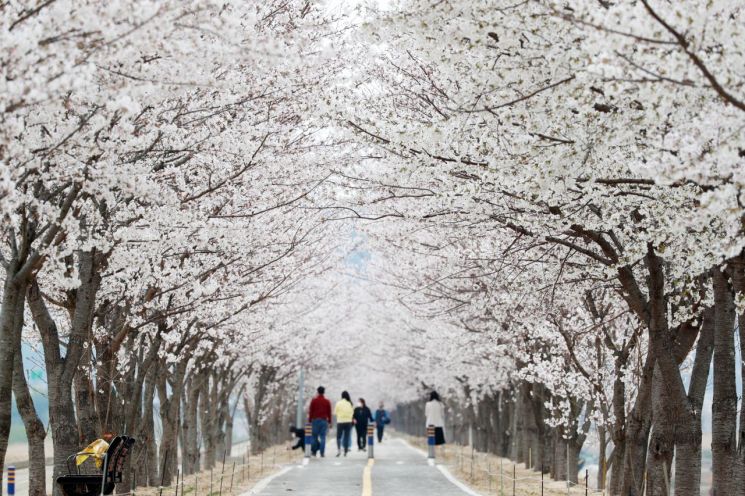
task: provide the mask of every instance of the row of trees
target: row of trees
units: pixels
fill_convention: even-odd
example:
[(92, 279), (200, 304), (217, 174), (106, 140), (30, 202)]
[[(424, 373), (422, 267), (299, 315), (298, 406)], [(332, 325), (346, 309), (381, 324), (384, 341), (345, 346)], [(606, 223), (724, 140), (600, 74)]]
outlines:
[[(737, 31), (745, 13), (735, 2), (686, 2), (678, 5), (644, 0), (638, 2), (550, 1), (404, 2), (400, 8), (383, 12), (365, 31), (368, 50), (377, 54), (366, 67), (364, 81), (347, 94), (358, 103), (338, 108), (350, 134), (368, 144), (359, 153), (376, 166), (351, 166), (345, 174), (361, 217), (380, 220), (366, 224), (378, 282), (396, 290), (398, 301), (413, 314), (433, 322), (419, 337), (424, 356), (433, 356), (437, 366), (412, 365), (412, 386), (448, 389), (466, 405), (459, 414), (481, 426), (495, 426), (493, 450), (525, 462), (531, 446), (533, 467), (576, 482), (576, 458), (591, 428), (598, 433), (602, 468), (611, 494), (669, 494), (686, 495), (700, 494), (702, 465), (702, 410), (707, 384), (713, 383), (711, 453), (714, 494), (745, 494), (745, 407), (736, 381), (745, 364), (735, 360), (745, 352), (743, 296), (743, 128), (745, 105), (741, 67), (745, 38)], [(442, 344), (450, 326), (458, 329), (457, 337)]]
[[(295, 351), (303, 322), (290, 323), (283, 331), (296, 333), (294, 343), (278, 337), (274, 324), (304, 310), (319, 289), (301, 283), (327, 272), (344, 253), (343, 225), (325, 222), (325, 211), (299, 208), (309, 194), (329, 177), (319, 149), (334, 149), (334, 139), (320, 135), (307, 107), (313, 93), (337, 70), (334, 62), (316, 49), (328, 34), (322, 12), (303, 1), (249, 2), (43, 2), (19, 1), (0, 4), (3, 85), (0, 94), (0, 195), (2, 240), (0, 260), (4, 273), (0, 317), (0, 472), (4, 466), (11, 419), (11, 395), (15, 396), (29, 440), (31, 494), (37, 496), (59, 488), (45, 487), (44, 436), (53, 438), (54, 477), (66, 471), (65, 458), (108, 431), (138, 438), (125, 484), (168, 484), (181, 466), (186, 474), (211, 466), (231, 448), (236, 408), (246, 409), (255, 451), (274, 441), (288, 417), (287, 381), (294, 380), (301, 356)], [(29, 342), (44, 357), (49, 405), (49, 429), (41, 423), (24, 376), (21, 341)]]
[[(0, 459), (7, 447), (12, 392), (27, 423), (37, 474), (43, 467), (42, 430), (34, 412), (20, 360), (21, 338), (38, 342), (45, 358), (56, 471), (62, 470), (65, 457), (103, 430), (133, 433), (142, 440), (133, 458), (139, 481), (174, 476), (177, 446), (189, 471), (209, 464), (232, 443), (231, 426), (236, 406), (247, 411), (255, 448), (273, 441), (291, 411), (291, 383), (300, 365), (324, 382), (334, 372), (339, 390), (356, 377), (358, 390), (399, 402), (409, 421), (422, 413), (407, 402), (424, 388), (438, 387), (457, 399), (457, 423), (482, 426), (487, 449), (548, 469), (555, 478), (576, 478), (576, 458), (591, 429), (597, 430), (603, 470), (599, 479), (616, 495), (670, 494), (672, 473), (676, 495), (698, 494), (701, 481), (703, 400), (708, 382), (713, 381), (712, 470), (716, 494), (745, 494), (745, 418), (735, 348), (744, 356), (743, 149), (742, 7), (728, 0), (698, 0), (679, 5), (653, 1), (401, 1), (378, 12), (317, 9), (302, 1), (223, 2), (57, 2), (1, 4), (4, 81), (0, 134), (3, 292), (0, 313)], [(158, 407), (163, 434), (156, 439), (153, 419)]]

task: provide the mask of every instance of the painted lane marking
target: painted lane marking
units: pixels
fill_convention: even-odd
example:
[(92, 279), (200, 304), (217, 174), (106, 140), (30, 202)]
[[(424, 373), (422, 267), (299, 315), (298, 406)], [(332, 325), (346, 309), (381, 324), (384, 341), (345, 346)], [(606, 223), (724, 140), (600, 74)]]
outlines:
[(265, 478), (260, 481), (249, 491), (239, 496), (253, 496), (258, 494), (270, 484), (274, 479), (283, 475), (290, 471), (290, 470), (295, 467), (291, 466), (283, 469), (276, 473)]
[[(482, 496), (464, 484), (454, 477), (444, 465), (436, 464), (435, 459), (427, 458), (429, 466), (434, 466), (454, 485), (470, 496)], [(413, 446), (406, 440), (400, 438), (396, 439), (413, 451), (418, 453), (424, 457), (428, 457), (427, 453)]]
[(425, 452), (415, 447), (405, 440), (400, 438), (398, 438), (395, 440), (405, 445), (406, 447), (415, 452), (426, 458), (429, 455)]
[(465, 493), (471, 496), (482, 496), (454, 477), (444, 465), (436, 465), (437, 469), (453, 484), (460, 489)]
[(367, 464), (363, 472), (363, 479), (362, 496), (372, 496), (372, 480), (371, 476), (372, 468), (374, 464), (375, 459), (369, 459)]

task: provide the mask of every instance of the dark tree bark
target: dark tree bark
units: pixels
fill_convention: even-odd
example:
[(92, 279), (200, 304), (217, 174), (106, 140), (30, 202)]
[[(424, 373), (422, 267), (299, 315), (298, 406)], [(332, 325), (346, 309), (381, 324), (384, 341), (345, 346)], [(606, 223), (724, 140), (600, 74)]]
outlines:
[(79, 435), (79, 445), (84, 446), (101, 437), (102, 433), (99, 425), (96, 404), (96, 397), (93, 382), (90, 351), (86, 350), (83, 355), (82, 361), (86, 364), (78, 368), (74, 378), (75, 401)]
[[(15, 396), (17, 409), (21, 416), (25, 429), (28, 442), (29, 464), (29, 496), (46, 496), (46, 460), (44, 443), (46, 432), (43, 424), (37, 414), (24, 373), (21, 346), (17, 350), (17, 357), (14, 362), (13, 381), (13, 392)], [(25, 301), (25, 294), (19, 297), (20, 311), (16, 313), (16, 318), (20, 318), (21, 322), (16, 323), (16, 328), (23, 329), (23, 324)]]
[(623, 461), (623, 476), (621, 480), (621, 489), (620, 494), (632, 496), (642, 496), (645, 475), (648, 441), (651, 428), (652, 405), (652, 392), (654, 369), (654, 357), (649, 352), (641, 372), (641, 377), (636, 400), (627, 420), (625, 436), (624, 435), (625, 449)]
[(73, 183), (69, 188), (59, 190), (54, 193), (34, 191), (52, 204), (57, 199), (59, 210), (55, 218), (40, 226), (36, 213), (30, 213), (25, 208), (17, 212), (19, 221), (17, 228), (5, 232), (9, 247), (9, 258), (0, 257), (0, 264), (5, 270), (2, 301), (0, 305), (0, 473), (4, 473), (11, 419), (12, 388), (16, 351), (21, 339), (21, 330), (14, 327), (20, 320), (15, 316), (20, 307), (19, 303), (35, 275), (45, 263), (43, 254), (58, 238), (64, 220), (68, 215), (81, 189), (81, 185)]
[[(78, 429), (72, 390), (73, 381), (84, 352), (84, 346), (90, 336), (96, 293), (100, 285), (101, 277), (96, 252), (91, 252), (79, 252), (77, 256), (80, 285), (75, 292), (69, 337), (64, 358), (61, 350), (62, 346), (55, 323), (50, 314), (42, 297), (37, 283), (33, 283), (29, 290), (28, 302), (42, 339), (48, 383), (50, 426), (54, 447), (54, 478), (65, 472), (65, 459), (80, 448)], [(53, 489), (55, 496), (62, 496), (56, 484)]]
[[(211, 373), (206, 379), (203, 386), (203, 390), (199, 397), (199, 411), (202, 441), (204, 452), (204, 460), (203, 469), (209, 469), (214, 467), (217, 459), (217, 440), (214, 435), (215, 430), (213, 426), (215, 419), (212, 413), (212, 408), (211, 400), (215, 394), (215, 384), (214, 378)], [(250, 421), (254, 420), (251, 417)]]
[(558, 481), (567, 480), (567, 441), (564, 435), (564, 428), (561, 425), (553, 430), (554, 436), (554, 440), (553, 444), (554, 452), (553, 458), (554, 462), (550, 473), (552, 478)]
[(544, 405), (549, 400), (550, 394), (542, 384), (534, 384), (532, 390), (533, 394), (530, 400), (534, 418), (535, 432), (533, 438), (531, 462), (533, 469), (541, 471), (547, 463), (552, 446), (551, 440), (548, 434), (549, 429), (546, 423), (546, 418), (548, 414)]
[[(11, 412), (14, 368), (16, 359), (21, 359), (17, 352), (20, 348), (23, 321), (24, 295), (26, 282), (17, 278), (19, 267), (18, 261), (12, 260), (6, 268), (6, 276), (0, 310), (0, 470), (4, 471), (4, 464), (11, 424)], [(2, 493), (2, 488), (0, 488), (0, 496)]]
[(157, 373), (156, 367), (151, 367), (146, 376), (143, 398), (142, 418), (140, 422), (139, 436), (142, 453), (138, 456), (144, 460), (138, 466), (138, 480), (147, 481), (148, 486), (158, 486), (160, 483), (160, 469), (158, 451), (155, 437), (154, 418), (154, 401), (158, 371)]
[(522, 396), (522, 390), (519, 385), (514, 388), (513, 411), (512, 426), (511, 430), (512, 434), (512, 442), (510, 452), (510, 458), (518, 463), (525, 462), (525, 455), (523, 451), (523, 445), (524, 425), (523, 420), (524, 416)]
[(256, 454), (266, 448), (268, 443), (265, 432), (261, 427), (261, 420), (266, 408), (266, 399), (269, 387), (276, 375), (276, 369), (263, 365), (259, 371), (251, 412), (250, 434), (251, 444), (251, 452)]
[[(739, 430), (737, 436), (738, 441), (737, 454), (737, 460), (738, 470), (737, 479), (736, 496), (745, 496), (745, 399), (741, 403), (739, 415)], [(745, 253), (742, 253), (730, 261), (732, 284), (738, 298), (745, 297)], [(739, 336), (741, 364), (741, 383), (740, 398), (745, 398), (745, 312), (738, 312), (737, 317)]]
[(187, 386), (187, 393), (185, 397), (184, 408), (183, 423), (182, 428), (184, 440), (184, 466), (185, 474), (189, 475), (199, 471), (200, 463), (200, 459), (198, 437), (198, 413), (199, 401), (206, 375), (202, 372), (189, 379)]
[(714, 341), (714, 330), (713, 311), (709, 309), (704, 312), (700, 335), (697, 346), (695, 359), (688, 391), (688, 400), (691, 407), (689, 433), (693, 435), (685, 439), (681, 433), (677, 437), (677, 444), (681, 447), (689, 442), (689, 449), (679, 449), (676, 453), (675, 495), (680, 496), (695, 494), (700, 490), (701, 466), (702, 406), (708, 380)]
[(156, 332), (152, 338), (144, 335), (138, 338), (132, 335), (128, 338), (127, 343), (132, 359), (128, 376), (132, 378), (132, 383), (127, 385), (125, 397), (130, 399), (123, 404), (123, 415), (121, 432), (133, 436), (137, 439), (130, 458), (132, 470), (125, 473), (122, 487), (132, 487), (133, 482), (130, 477), (135, 477), (138, 485), (150, 485), (157, 481), (157, 449), (154, 442), (153, 404), (154, 392), (153, 377), (155, 360), (161, 344), (160, 335)]
[(599, 455), (598, 465), (599, 467), (596, 484), (599, 490), (604, 490), (605, 486), (608, 463), (607, 458), (607, 446), (608, 448), (607, 430), (603, 427), (598, 427), (597, 430), (598, 435)]
[(616, 360), (612, 405), (615, 419), (611, 433), (611, 437), (614, 446), (612, 455), (609, 459), (610, 464), (610, 481), (606, 479), (607, 465), (605, 467), (605, 473), (603, 473), (602, 464), (600, 474), (609, 490), (610, 494), (620, 494), (622, 490), (624, 470), (624, 462), (626, 453), (627, 437), (626, 427), (625, 386), (622, 376), (621, 364)]
[(716, 267), (712, 272), (712, 279), (714, 291), (714, 325), (713, 380), (714, 384), (713, 395), (712, 426), (712, 454), (713, 490), (715, 494), (735, 494), (736, 481), (737, 451), (736, 425), (737, 419), (737, 395), (735, 363), (734, 331), (735, 315), (734, 295), (727, 277)]
[[(134, 362), (126, 373), (127, 377), (118, 377), (118, 361), (119, 351), (125, 342), (131, 329), (127, 324), (124, 309), (119, 307), (112, 308), (105, 302), (98, 310), (98, 327), (109, 331), (103, 336), (96, 336), (94, 340), (96, 352), (96, 362), (93, 366), (95, 373), (95, 387), (93, 392), (95, 400), (97, 418), (96, 423), (101, 432), (114, 432), (123, 433), (126, 413), (126, 401), (120, 396), (119, 392), (127, 392), (131, 398), (132, 389), (135, 373)], [(117, 383), (120, 387), (112, 387)]]
[[(183, 360), (174, 365), (170, 379), (166, 374), (160, 374), (156, 383), (160, 406), (160, 414), (162, 426), (162, 432), (159, 449), (160, 458), (159, 463), (162, 471), (160, 475), (164, 485), (170, 485), (176, 474), (178, 466), (178, 446), (180, 418), (181, 395), (184, 389), (183, 384), (188, 360)], [(170, 383), (171, 396), (168, 396), (167, 383)]]
[(647, 463), (647, 481), (646, 494), (650, 496), (668, 496), (672, 487), (671, 482), (672, 463), (675, 447), (676, 432), (675, 427), (677, 421), (671, 412), (671, 399), (665, 387), (665, 383), (660, 370), (657, 366), (654, 373), (654, 379), (652, 400), (653, 421)]

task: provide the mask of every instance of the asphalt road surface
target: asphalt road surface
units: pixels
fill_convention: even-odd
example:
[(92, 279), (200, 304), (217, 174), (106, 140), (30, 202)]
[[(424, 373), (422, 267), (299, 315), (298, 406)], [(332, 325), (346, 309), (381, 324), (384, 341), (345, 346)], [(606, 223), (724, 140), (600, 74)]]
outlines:
[(374, 447), (375, 461), (368, 460), (367, 453), (354, 450), (346, 457), (335, 457), (336, 451), (335, 442), (331, 442), (325, 458), (312, 458), (307, 465), (296, 465), (288, 466), (247, 493), (242, 496), (287, 496), (292, 494), (306, 496), (351, 495), (358, 494), (364, 496), (378, 495), (385, 496), (477, 496), (476, 492), (471, 491), (453, 478), (444, 467), (430, 464), (424, 453), (412, 447), (400, 439), (388, 439)]

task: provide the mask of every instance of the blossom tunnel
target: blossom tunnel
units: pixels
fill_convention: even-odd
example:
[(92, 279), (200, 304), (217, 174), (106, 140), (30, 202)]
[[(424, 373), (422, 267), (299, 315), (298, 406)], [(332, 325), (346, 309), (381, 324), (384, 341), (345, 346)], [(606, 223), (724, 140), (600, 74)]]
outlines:
[(30, 495), (63, 494), (49, 479), (65, 473), (67, 457), (109, 432), (136, 437), (120, 488), (174, 486), (179, 477), (217, 468), (244, 436), (255, 454), (287, 440), (287, 430), (320, 384), (336, 399), (342, 391), (387, 405), (399, 435), (423, 436), (425, 397), (435, 389), (445, 400), (447, 440), (518, 463), (533, 476), (578, 483), (579, 465), (593, 466), (593, 487), (613, 495), (697, 495), (710, 488), (713, 494), (745, 495), (745, 236), (743, 232), (745, 148), (744, 8), (734, 0), (640, 1), (400, 0), (365, 2), (287, 0), (233, 1), (0, 1), (0, 184), (2, 299), (0, 310), (0, 464), (5, 471), (22, 441)]

